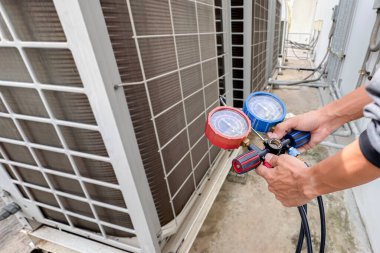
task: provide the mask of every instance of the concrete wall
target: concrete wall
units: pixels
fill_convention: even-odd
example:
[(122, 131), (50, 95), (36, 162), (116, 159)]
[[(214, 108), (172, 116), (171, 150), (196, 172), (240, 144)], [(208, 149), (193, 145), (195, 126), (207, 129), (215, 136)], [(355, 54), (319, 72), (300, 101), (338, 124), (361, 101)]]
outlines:
[(339, 0), (318, 0), (317, 3), (316, 9), (315, 16), (314, 20), (322, 20), (323, 24), (322, 28), (316, 48), (315, 62), (317, 66), (320, 62), (321, 62), (326, 52), (328, 45), (328, 35), (329, 35), (332, 23), (332, 19), (333, 9), (339, 2)]
[[(372, 9), (373, 1), (371, 0), (361, 0), (357, 7), (354, 23), (347, 50), (346, 62), (343, 67), (341, 76), (342, 80), (342, 92), (347, 93), (356, 88), (357, 82), (359, 75), (358, 71), (361, 69), (367, 50), (373, 25), (375, 20), (376, 14), (375, 10)], [(380, 232), (380, 203), (379, 199), (380, 193), (380, 179), (366, 185), (355, 188), (353, 192), (356, 200), (374, 252), (380, 252), (380, 242), (379, 238)], [(371, 71), (376, 63), (378, 53), (374, 53), (371, 57), (367, 65), (367, 70)], [(365, 130), (369, 120), (361, 120), (357, 122), (357, 124), (361, 130)], [(368, 82), (368, 80), (364, 80), (362, 85)]]
[[(362, 0), (357, 6), (352, 29), (346, 51), (346, 56), (345, 63), (341, 71), (341, 90), (344, 95), (354, 90), (358, 86), (359, 72), (362, 67), (367, 51), (372, 30), (376, 16), (376, 11), (372, 9), (373, 4), (373, 0)], [(371, 55), (371, 57), (367, 65), (367, 70), (372, 70), (378, 55), (377, 53)], [(368, 120), (364, 119), (356, 121), (359, 130), (364, 131), (368, 123)], [(369, 81), (365, 79), (362, 85)]]
[[(341, 90), (343, 94), (347, 94), (356, 88), (359, 76), (359, 71), (362, 67), (369, 43), (369, 41), (376, 15), (376, 11), (372, 9), (373, 4), (373, 0), (360, 0), (357, 4), (352, 26), (351, 31), (346, 49), (346, 58), (340, 73)], [(370, 242), (374, 252), (380, 252), (380, 200), (380, 180), (378, 180), (373, 182), (353, 189), (354, 195), (363, 221), (367, 231)], [(363, 119), (356, 122), (361, 131), (365, 130), (368, 123), (368, 120)], [(372, 70), (378, 55), (377, 53), (371, 57), (367, 67), (368, 70)], [(323, 53), (321, 45), (318, 53), (319, 59)], [(330, 2), (330, 0), (318, 0), (321, 2)], [(367, 82), (366, 80), (363, 84)]]
[[(341, 72), (342, 86), (342, 93), (346, 94), (355, 89), (356, 87), (359, 76), (359, 71), (362, 67), (363, 62), (366, 54), (373, 26), (375, 21), (376, 15), (376, 11), (372, 9), (373, 4), (373, 0), (361, 0), (357, 5), (351, 32), (349, 40), (347, 45), (345, 62)], [(377, 57), (371, 57), (373, 60), (369, 63), (368, 67), (372, 70), (373, 62)]]
[(317, 2), (317, 0), (293, 0), (292, 10), (291, 21), (290, 34), (289, 39), (300, 43), (308, 43), (309, 41), (306, 36), (298, 35), (291, 35), (294, 34), (310, 34), (312, 30), (312, 26), (314, 19), (315, 10)]

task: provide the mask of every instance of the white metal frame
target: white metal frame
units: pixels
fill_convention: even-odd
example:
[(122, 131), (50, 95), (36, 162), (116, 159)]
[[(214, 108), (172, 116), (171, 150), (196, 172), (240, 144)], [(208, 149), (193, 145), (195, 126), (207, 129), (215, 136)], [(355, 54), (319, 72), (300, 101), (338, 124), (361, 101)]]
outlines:
[[(230, 38), (231, 36), (231, 42), (229, 45), (231, 52), (231, 70), (232, 68), (231, 75), (231, 81), (233, 82), (234, 80), (239, 81), (243, 81), (245, 84), (244, 79), (244, 75), (242, 79), (241, 79), (234, 77), (233, 69), (234, 70), (235, 69), (244, 71), (244, 57), (245, 49), (244, 45), (245, 33), (246, 35), (247, 31), (243, 30), (243, 33), (233, 32), (232, 27), (233, 22), (243, 22), (243, 29), (245, 29), (244, 24), (244, 18), (243, 20), (237, 19), (232, 19), (232, 15), (229, 23), (229, 27), (231, 31)], [(242, 45), (234, 44), (232, 40), (232, 35), (239, 35), (243, 36), (243, 43)], [(233, 59), (242, 59), (243, 61), (243, 68), (236, 69), (233, 65)], [(239, 56), (236, 56), (232, 55), (233, 49), (233, 48), (242, 47), (243, 49), (243, 57)], [(244, 12), (244, 1), (242, 6), (230, 6), (230, 10), (228, 11), (232, 12), (233, 9), (243, 9), (243, 14)], [(244, 98), (244, 84), (243, 85), (243, 89), (234, 88), (232, 84), (232, 92), (235, 91), (243, 91), (243, 100)], [(237, 98), (232, 94), (233, 98), (233, 101), (237, 101), (241, 99)], [(232, 105), (234, 104), (233, 102)]]
[[(147, 78), (141, 82), (122, 84), (99, 1), (87, 0), (53, 0), (68, 42), (38, 42), (20, 41), (2, 5), (0, 3), (0, 13), (4, 18), (14, 40), (10, 41), (1, 36), (0, 47), (13, 47), (17, 48), (34, 83), (18, 82), (0, 82), (0, 86), (20, 87), (37, 90), (40, 97), (48, 113), (48, 118), (24, 115), (13, 112), (2, 94), (0, 96), (2, 103), (6, 105), (8, 113), (0, 113), (0, 117), (12, 119), (23, 140), (0, 138), (0, 142), (26, 146), (31, 153), (37, 165), (32, 165), (11, 161), (1, 148), (0, 169), (1, 175), (6, 175), (7, 180), (0, 180), (0, 187), (11, 194), (13, 200), (22, 206), (24, 211), (20, 217), (24, 222), (25, 227), (29, 226), (23, 216), (54, 227), (81, 235), (130, 252), (160, 252), (164, 243), (162, 240), (172, 235), (180, 229), (191, 209), (198, 200), (198, 194), (204, 190), (208, 178), (219, 163), (215, 163), (192, 196), (184, 209), (172, 222), (161, 228), (141, 159), (128, 108), (123, 90), (117, 87), (128, 85), (144, 85), (147, 90)], [(24, 50), (26, 48), (50, 48), (70, 50), (72, 54), (83, 83), (83, 88), (39, 83), (32, 66)], [(86, 94), (98, 125), (86, 124), (56, 119), (44, 95), (45, 90)], [(66, 126), (101, 132), (109, 157), (107, 157), (71, 150), (66, 143), (59, 126)], [(73, 156), (81, 157), (111, 163), (119, 182), (128, 182), (120, 185), (83, 177), (79, 173)], [(58, 148), (30, 142), (19, 123), (19, 119), (52, 124), (64, 148)], [(67, 156), (74, 171), (74, 175), (44, 168), (33, 150), (35, 148), (61, 153)], [(92, 200), (84, 183), (90, 183), (121, 191), (128, 208), (124, 208)], [(95, 205), (128, 214), (135, 228), (126, 228), (100, 220), (96, 212)], [(49, 181), (48, 174), (77, 180), (86, 196), (82, 197), (56, 190)], [(48, 184), (48, 189), (22, 181), (14, 167), (20, 167), (41, 172)], [(94, 218), (89, 217), (66, 210), (58, 197), (64, 197), (88, 203), (91, 208)], [(40, 203), (34, 199), (28, 188), (39, 190), (53, 194), (60, 208)], [(99, 226), (102, 235), (75, 228), (70, 220), (71, 216), (95, 223)], [(63, 213), (69, 224), (65, 225), (45, 218), (38, 207), (44, 208)], [(102, 226), (114, 228), (137, 236), (129, 239), (109, 237)], [(159, 152), (173, 140), (198, 118), (206, 115), (203, 113), (189, 123), (186, 118), (186, 127), (165, 144), (160, 145), (158, 138)], [(192, 176), (195, 184), (194, 171), (207, 155), (211, 165), (210, 151), (213, 147), (208, 142), (208, 150), (197, 165), (192, 164), (193, 170)], [(179, 161), (168, 174), (163, 167), (166, 179), (171, 173), (199, 142), (200, 138)], [(227, 81), (231, 73), (226, 72), (224, 76), (206, 85), (202, 77), (203, 89), (222, 78), (226, 78), (226, 82), (232, 89), (232, 82)], [(10, 179), (1, 163), (8, 164), (17, 179)], [(169, 108), (157, 115), (153, 114), (151, 102), (149, 102), (152, 122)], [(23, 198), (15, 185), (20, 186), (28, 196), (29, 200)], [(198, 9), (196, 9), (199, 47), (201, 34), (208, 34), (199, 32)], [(196, 6), (203, 5), (214, 8), (215, 6), (194, 0)], [(215, 195), (221, 187), (211, 187), (209, 191)], [(217, 100), (208, 107), (204, 107), (205, 113), (219, 102)], [(133, 17), (129, 0), (127, 1), (132, 25)], [(138, 48), (138, 37), (133, 25), (135, 43)], [(171, 197), (172, 211), (175, 215), (172, 201), (183, 186)], [(143, 69), (141, 54), (138, 49), (140, 67)], [(223, 57), (230, 57), (231, 53), (227, 49)], [(216, 57), (199, 62), (198, 64), (217, 59)], [(218, 176), (218, 184), (224, 181), (224, 177)], [(218, 158), (226, 157), (227, 152), (222, 152)], [(229, 18), (228, 8), (222, 11)], [(180, 102), (184, 108), (184, 99), (183, 95)], [(202, 209), (192, 215), (196, 218)], [(175, 34), (174, 38), (187, 35)], [(177, 71), (181, 70), (177, 59)], [(226, 41), (230, 40), (229, 36), (224, 36)], [(166, 73), (153, 79), (170, 74)], [(35, 231), (35, 236), (40, 232)], [(170, 6), (172, 0), (168, 0)], [(5, 197), (6, 201), (12, 201)]]
[(120, 183), (130, 178), (128, 183), (120, 185), (132, 221), (134, 225), (142, 252), (158, 252), (160, 248), (158, 237), (160, 233), (160, 225), (143, 167), (136, 140), (124, 95), (123, 90), (115, 90), (113, 86), (121, 82), (120, 77), (100, 5), (98, 1), (55, 0), (55, 5), (74, 57), (84, 84), (88, 84), (85, 88), (88, 94), (89, 100), (100, 128), (117, 177)]
[(268, 3), (268, 25), (267, 30), (268, 28), (267, 35), (267, 54), (266, 59), (267, 57), (266, 76), (266, 80), (270, 80), (269, 79), (272, 74), (273, 62), (273, 55), (274, 39), (275, 25), (276, 5), (276, 1), (279, 1), (277, 0), (269, 0)]
[[(272, 76), (277, 76), (278, 72), (277, 68), (279, 64), (279, 60), (281, 53), (281, 26), (281, 19), (282, 7), (283, 1), (281, 0), (276, 0), (274, 4), (274, 16), (273, 35), (273, 50), (277, 50), (277, 59), (272, 59), (273, 64), (275, 64), (275, 66), (272, 65)], [(277, 23), (278, 21), (278, 30), (276, 30)], [(277, 43), (276, 42), (276, 37), (278, 38)]]
[[(0, 141), (28, 147), (37, 165), (35, 166), (10, 161), (4, 151), (0, 150), (3, 157), (0, 162), (7, 163), (18, 180), (9, 179), (9, 181), (21, 186), (30, 199), (16, 198), (24, 209), (26, 217), (33, 218), (46, 224), (77, 233), (102, 242), (133, 252), (160, 252), (159, 238), (161, 231), (158, 218), (142, 164), (123, 92), (114, 90), (114, 85), (121, 82), (99, 2), (88, 0), (53, 0), (67, 39), (67, 43), (43, 42), (22, 42), (18, 37), (3, 6), (0, 3), (0, 12), (14, 40), (10, 41), (2, 39), (0, 46), (17, 48), (34, 83), (0, 82), (3, 85), (36, 89), (49, 115), (48, 119), (15, 114), (0, 93), (0, 97), (8, 112), (0, 115), (9, 118), (13, 121), (22, 137), (21, 142), (1, 137)], [(83, 89), (56, 85), (40, 84), (36, 77), (32, 66), (24, 50), (25, 47), (69, 49), (72, 53), (84, 85)], [(98, 126), (62, 121), (55, 118), (43, 93), (44, 89), (51, 90), (86, 94), (97, 121)], [(80, 128), (101, 132), (110, 158), (103, 157), (70, 150), (67, 145), (59, 127), (60, 125)], [(73, 155), (112, 163), (118, 181), (123, 182), (128, 177), (128, 184), (115, 185), (81, 177), (76, 166)], [(52, 124), (64, 148), (55, 148), (30, 142), (18, 122), (21, 119)], [(76, 175), (70, 175), (43, 168), (32, 148), (38, 148), (66, 154)], [(129, 209), (126, 209), (91, 200), (84, 183), (93, 183), (121, 191)], [(105, 222), (100, 220), (94, 208), (94, 204), (129, 214), (136, 229), (125, 228)], [(57, 191), (52, 186), (47, 173), (75, 179), (80, 183), (82, 189), (85, 194), (85, 198)], [(88, 203), (93, 213), (94, 219), (65, 210), (58, 196), (62, 196)], [(48, 184), (49, 189), (26, 183), (21, 180), (14, 166), (40, 171)], [(37, 202), (29, 192), (28, 187), (51, 193), (55, 196), (59, 209)], [(103, 229), (103, 225), (137, 235), (138, 243), (132, 238), (125, 243), (108, 237)], [(69, 216), (75, 217), (98, 224), (101, 234), (99, 235), (75, 228), (71, 222)], [(45, 219), (38, 208), (38, 206), (62, 212), (70, 225), (66, 225)], [(11, 188), (2, 179), (1, 186), (13, 196), (20, 196), (15, 187)]]
[[(218, 194), (230, 169), (230, 165), (234, 157), (238, 156), (239, 150), (231, 152), (224, 151), (220, 153), (213, 166), (210, 175), (205, 178), (199, 190), (203, 194), (196, 193), (184, 210), (185, 215), (180, 214), (178, 218), (183, 219), (183, 224), (169, 240), (162, 250), (165, 253), (188, 253), (191, 247)], [(59, 253), (85, 252), (114, 253), (119, 253), (124, 252), (117, 249), (106, 246), (85, 238), (79, 238), (71, 234), (44, 226), (29, 234), (36, 246), (48, 251)], [(167, 233), (164, 229), (163, 236)], [(167, 232), (171, 234), (173, 231)]]
[(225, 54), (224, 59), (225, 77), (224, 75), (225, 81), (225, 88), (226, 104), (233, 107), (233, 84), (232, 79), (233, 81), (232, 74), (232, 50), (231, 46), (232, 42), (231, 33), (231, 4), (229, 0), (222, 0), (222, 5), (223, 25), (223, 29), (224, 33), (223, 40), (224, 46), (223, 44)]
[(244, 3), (244, 95), (243, 99), (245, 100), (250, 94), (252, 90), (251, 84), (252, 80), (252, 31), (253, 9), (253, 5), (252, 0), (245, 0)]
[(196, 203), (189, 205), (186, 209), (187, 215), (183, 225), (179, 229), (175, 235), (170, 239), (163, 249), (163, 253), (169, 253), (173, 252), (182, 253), (188, 253), (198, 233), (220, 190), (230, 170), (232, 161), (242, 150), (235, 150), (231, 152), (224, 151), (220, 153), (218, 158), (216, 159), (209, 175), (205, 179), (200, 189), (201, 195), (197, 195)]

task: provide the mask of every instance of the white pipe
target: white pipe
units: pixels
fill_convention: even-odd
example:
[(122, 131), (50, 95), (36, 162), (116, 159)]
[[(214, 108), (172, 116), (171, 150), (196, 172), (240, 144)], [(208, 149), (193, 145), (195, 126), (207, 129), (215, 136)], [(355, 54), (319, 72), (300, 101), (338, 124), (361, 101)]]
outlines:
[(370, 40), (370, 49), (372, 52), (376, 52), (379, 51), (380, 47), (380, 41), (377, 41), (378, 33), (380, 25), (380, 12), (378, 9), (377, 14), (377, 15), (374, 27), (373, 28)]

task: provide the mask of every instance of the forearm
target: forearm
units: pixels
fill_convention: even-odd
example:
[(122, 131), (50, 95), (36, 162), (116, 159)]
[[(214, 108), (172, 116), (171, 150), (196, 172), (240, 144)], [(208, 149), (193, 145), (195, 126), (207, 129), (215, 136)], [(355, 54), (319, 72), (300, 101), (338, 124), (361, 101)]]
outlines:
[(376, 167), (366, 160), (361, 151), (358, 141), (355, 141), (337, 154), (326, 159), (307, 170), (302, 177), (300, 184), (306, 196), (314, 197), (337, 191), (342, 190), (364, 184), (374, 180), (380, 177), (380, 168)]
[(363, 108), (367, 105), (373, 101), (369, 96), (364, 86), (363, 86), (345, 96), (341, 99), (333, 102), (320, 109), (322, 115), (324, 115), (326, 122), (329, 122), (332, 126), (336, 128), (350, 121), (363, 117)]

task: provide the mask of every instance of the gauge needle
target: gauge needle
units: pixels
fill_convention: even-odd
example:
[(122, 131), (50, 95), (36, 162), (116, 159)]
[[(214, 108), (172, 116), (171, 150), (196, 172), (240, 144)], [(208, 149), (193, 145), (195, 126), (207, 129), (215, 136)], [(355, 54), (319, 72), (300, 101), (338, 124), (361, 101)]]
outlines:
[(267, 118), (270, 112), (270, 110), (266, 107), (259, 103), (258, 105), (265, 111)]
[(237, 128), (235, 128), (227, 121), (223, 118), (222, 117), (222, 121), (230, 127), (230, 128), (233, 132), (238, 134), (239, 132), (235, 129)]

